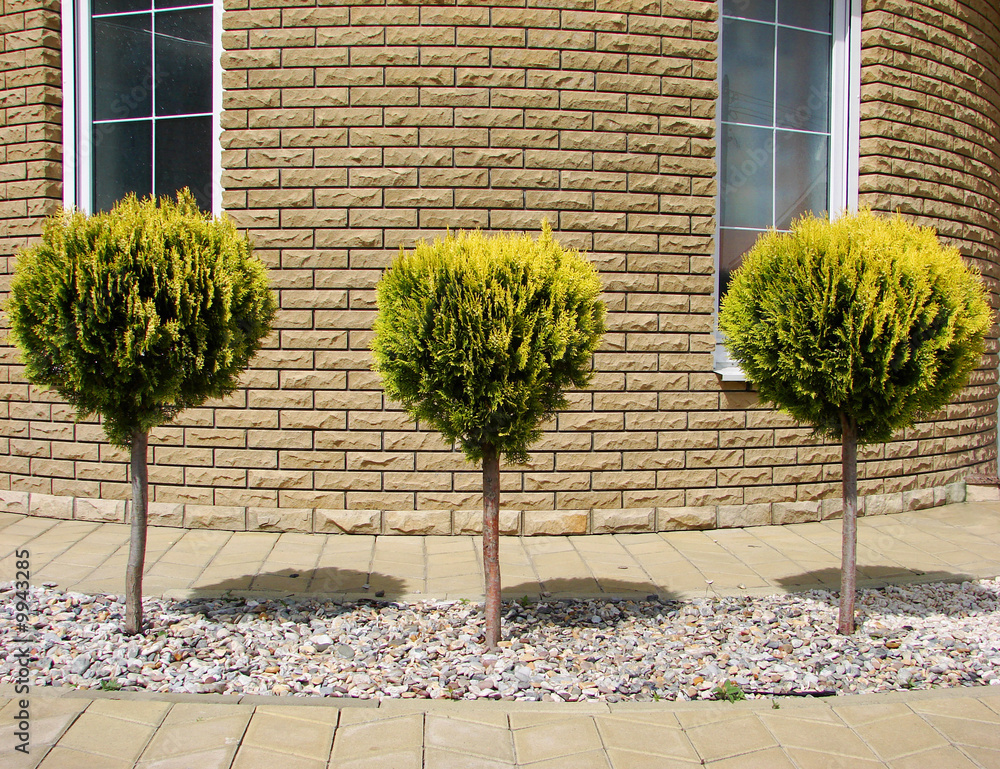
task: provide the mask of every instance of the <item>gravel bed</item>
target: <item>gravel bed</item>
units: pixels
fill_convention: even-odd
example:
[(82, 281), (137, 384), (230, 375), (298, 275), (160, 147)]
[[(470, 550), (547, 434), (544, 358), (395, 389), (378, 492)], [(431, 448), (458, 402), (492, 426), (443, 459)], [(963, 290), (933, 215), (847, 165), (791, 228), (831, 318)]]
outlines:
[(17, 652), (29, 652), (28, 680), (32, 685), (172, 692), (390, 698), (642, 701), (713, 698), (715, 689), (730, 680), (750, 696), (849, 694), (911, 688), (1000, 685), (1000, 578), (970, 582), (896, 586), (858, 592), (859, 631), (850, 638), (836, 634), (836, 594), (819, 590), (789, 595), (713, 597), (688, 601), (632, 600), (546, 600), (534, 603), (505, 602), (502, 646), (493, 654), (484, 654), (480, 605), (461, 601), (422, 602), (222, 599), (189, 600), (145, 599), (146, 634), (132, 638), (121, 633), (125, 605), (119, 596), (92, 596), (41, 587), (30, 588), (27, 629), (17, 629), (12, 586), (0, 583), (0, 682), (13, 683), (20, 676)]

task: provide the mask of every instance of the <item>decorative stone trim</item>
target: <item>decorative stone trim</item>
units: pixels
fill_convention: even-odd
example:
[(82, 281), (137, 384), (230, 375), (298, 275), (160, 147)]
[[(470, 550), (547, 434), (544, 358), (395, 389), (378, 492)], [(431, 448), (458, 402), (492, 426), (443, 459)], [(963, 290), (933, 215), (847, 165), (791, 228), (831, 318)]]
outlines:
[[(480, 510), (432, 510), (410, 511), (342, 510), (315, 508), (276, 508), (150, 503), (148, 521), (152, 525), (232, 531), (255, 531), (414, 536), (479, 534), (483, 530)], [(503, 535), (541, 536), (637, 533), (775, 525), (825, 520), (841, 517), (841, 499), (711, 506), (540, 511), (528, 510), (501, 510), (500, 530)], [(0, 490), (0, 511), (41, 517), (98, 522), (127, 522), (131, 503), (121, 500), (105, 500)], [(935, 488), (859, 497), (859, 514), (868, 516), (902, 512), (967, 501), (966, 482), (962, 481)], [(969, 484), (968, 501), (1000, 499), (996, 492), (997, 485)]]

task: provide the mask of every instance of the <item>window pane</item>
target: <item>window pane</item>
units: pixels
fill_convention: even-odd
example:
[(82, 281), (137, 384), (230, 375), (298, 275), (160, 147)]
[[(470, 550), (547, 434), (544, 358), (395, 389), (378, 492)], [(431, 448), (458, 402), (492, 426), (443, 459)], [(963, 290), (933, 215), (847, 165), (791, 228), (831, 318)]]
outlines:
[(211, 2), (207, 2), (204, 0), (154, 0), (154, 4), (157, 9), (168, 8), (183, 6), (188, 7), (205, 5), (211, 8)]
[(152, 95), (152, 69), (151, 65), (152, 43), (150, 15), (114, 17), (93, 20), (93, 112), (95, 120), (147, 117), (151, 115)]
[(766, 228), (772, 224), (772, 130), (750, 127), (723, 125), (721, 132), (721, 162), (724, 185), (721, 196), (720, 225), (726, 227), (739, 227)]
[(773, 22), (775, 21), (775, 0), (725, 0), (722, 11), (724, 15)]
[(793, 219), (808, 210), (818, 215), (828, 210), (829, 206), (829, 141), (828, 136), (777, 131), (775, 139), (776, 149), (775, 188), (775, 228), (788, 229)]
[(763, 230), (737, 230), (722, 228), (720, 232), (720, 242), (719, 246), (720, 260), (720, 296), (725, 296), (731, 279), (731, 275), (741, 264), (743, 255), (752, 247)]
[(94, 124), (92, 139), (93, 143), (92, 152), (94, 187), (94, 209), (100, 211), (107, 211), (130, 191), (141, 197), (150, 194), (152, 187), (152, 141), (151, 120)]
[(170, 115), (212, 112), (212, 12), (210, 8), (156, 13), (156, 115)]
[(778, 23), (826, 32), (830, 32), (832, 28), (832, 0), (778, 0)]
[(778, 56), (776, 96), (777, 100), (776, 122), (779, 127), (828, 132), (830, 123), (829, 105), (830, 98), (831, 38), (827, 35), (779, 27), (777, 35), (777, 48)]
[(92, 0), (91, 7), (92, 14), (96, 16), (101, 14), (127, 12), (150, 10), (150, 0)]
[(212, 210), (212, 117), (205, 117), (162, 119), (156, 121), (156, 195), (172, 195), (184, 186), (189, 187), (203, 210)]
[(726, 121), (762, 125), (772, 125), (773, 117), (774, 39), (775, 27), (752, 22), (723, 20), (723, 42), (721, 100), (721, 120)]

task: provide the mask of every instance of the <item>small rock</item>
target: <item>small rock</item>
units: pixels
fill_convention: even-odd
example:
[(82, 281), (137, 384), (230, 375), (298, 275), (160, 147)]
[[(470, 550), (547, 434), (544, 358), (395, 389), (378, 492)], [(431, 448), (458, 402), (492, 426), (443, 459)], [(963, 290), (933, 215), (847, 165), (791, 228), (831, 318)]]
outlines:
[(325, 652), (333, 643), (333, 641), (328, 634), (321, 634), (310, 637), (310, 644), (315, 648), (317, 652)]

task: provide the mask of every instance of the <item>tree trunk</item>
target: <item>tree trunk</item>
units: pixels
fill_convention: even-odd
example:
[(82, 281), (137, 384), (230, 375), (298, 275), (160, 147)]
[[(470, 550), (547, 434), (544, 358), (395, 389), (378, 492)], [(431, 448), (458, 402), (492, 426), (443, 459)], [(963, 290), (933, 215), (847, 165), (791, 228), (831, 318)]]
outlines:
[(491, 444), (485, 444), (483, 453), (483, 554), (485, 577), (485, 645), (491, 650), (496, 648), (500, 639), (501, 607), (501, 590), (499, 556), (499, 459), (496, 447)]
[(147, 458), (148, 434), (136, 431), (132, 436), (131, 451), (131, 480), (132, 496), (130, 546), (126, 572), (125, 591), (126, 610), (125, 633), (131, 635), (142, 631), (142, 583), (146, 546), (148, 487)]
[(857, 426), (855, 418), (841, 413), (842, 433), (842, 484), (843, 506), (842, 553), (840, 606), (838, 629), (841, 634), (850, 635), (855, 631), (856, 563), (857, 527)]

